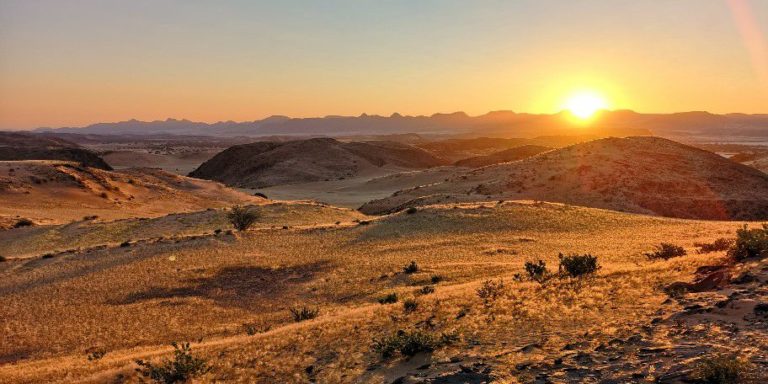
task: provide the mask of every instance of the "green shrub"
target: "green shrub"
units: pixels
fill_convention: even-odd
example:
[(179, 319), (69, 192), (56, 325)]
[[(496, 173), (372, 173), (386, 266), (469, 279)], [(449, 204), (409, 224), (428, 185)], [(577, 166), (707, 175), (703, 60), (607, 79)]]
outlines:
[(747, 224), (737, 230), (737, 237), (735, 243), (727, 254), (736, 260), (743, 260), (748, 258), (768, 256), (768, 224), (763, 224), (761, 228), (748, 229)]
[(685, 256), (687, 253), (684, 248), (673, 244), (667, 243), (661, 243), (660, 245), (656, 246), (656, 250), (653, 252), (645, 253), (645, 256), (650, 260), (660, 260), (658, 259), (667, 260), (676, 257)]
[(289, 308), (295, 322), (299, 322), (316, 318), (320, 310), (316, 308), (312, 308), (305, 306), (301, 306), (303, 307), (299, 307)]
[(716, 355), (714, 356), (704, 357), (694, 368), (691, 375), (696, 383), (717, 384), (735, 384), (742, 383), (749, 369), (749, 364), (735, 356), (731, 355)]
[(257, 213), (246, 207), (240, 206), (234, 206), (227, 214), (227, 218), (234, 228), (240, 231), (244, 231), (251, 227), (254, 223), (258, 220), (259, 216)]
[(408, 274), (412, 274), (415, 273), (419, 271), (419, 267), (417, 263), (415, 261), (411, 261), (408, 265), (403, 268), (404, 273)]
[(559, 273), (572, 277), (578, 277), (596, 272), (600, 267), (597, 261), (597, 257), (587, 254), (581, 255), (575, 254), (566, 256), (561, 253), (559, 255)]
[(543, 282), (548, 274), (546, 263), (540, 259), (536, 262), (527, 261), (524, 267), (529, 276), (530, 279), (536, 281), (540, 283)]
[(170, 384), (187, 382), (192, 378), (204, 374), (210, 370), (206, 360), (192, 356), (189, 342), (180, 344), (174, 342), (170, 344), (174, 347), (174, 360), (165, 360), (159, 365), (155, 365), (149, 362), (141, 360), (136, 360), (136, 363), (141, 367), (136, 369), (141, 375), (158, 383)]
[(456, 342), (458, 339), (458, 334), (454, 333), (443, 333), (438, 336), (434, 334), (419, 330), (410, 331), (400, 330), (394, 334), (378, 339), (374, 339), (372, 349), (383, 357), (388, 358), (393, 356), (398, 352), (405, 356), (412, 356), (420, 352), (430, 352), (442, 346)]
[(395, 303), (398, 301), (398, 297), (397, 293), (390, 293), (378, 299), (379, 304), (390, 304)]
[(406, 299), (403, 303), (403, 308), (405, 313), (410, 313), (415, 312), (418, 307), (418, 302), (414, 299)]
[(711, 243), (695, 243), (694, 246), (699, 248), (698, 253), (702, 254), (720, 251), (725, 251), (731, 248), (735, 242), (735, 239), (720, 238)]

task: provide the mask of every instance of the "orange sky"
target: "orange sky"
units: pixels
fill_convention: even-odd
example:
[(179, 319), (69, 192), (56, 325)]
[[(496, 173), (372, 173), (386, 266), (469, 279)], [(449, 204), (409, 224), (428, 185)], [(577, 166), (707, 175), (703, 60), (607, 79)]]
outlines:
[(724, 0), (639, 1), (563, 1), (547, 0), (504, 2), (481, 1), (361, 2), (339, 1), (318, 2), (198, 1), (40, 1), (6, 0), (0, 7), (0, 128), (19, 129), (46, 126), (75, 126), (131, 119), (152, 120), (173, 117), (200, 121), (253, 120), (272, 115), (306, 116), (376, 114), (427, 114), (462, 110), (474, 115), (500, 109), (539, 113), (558, 112), (569, 95), (580, 90), (595, 90), (606, 98), (610, 108), (654, 112), (692, 111), (768, 113), (768, 1)]

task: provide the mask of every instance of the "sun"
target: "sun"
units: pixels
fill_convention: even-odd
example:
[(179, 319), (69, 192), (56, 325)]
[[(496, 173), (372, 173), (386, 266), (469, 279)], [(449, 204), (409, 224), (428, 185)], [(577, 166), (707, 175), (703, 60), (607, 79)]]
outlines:
[(607, 104), (604, 98), (597, 93), (589, 91), (585, 91), (574, 94), (568, 98), (564, 106), (569, 111), (575, 116), (581, 119), (588, 119), (593, 116), (595, 112), (607, 108)]

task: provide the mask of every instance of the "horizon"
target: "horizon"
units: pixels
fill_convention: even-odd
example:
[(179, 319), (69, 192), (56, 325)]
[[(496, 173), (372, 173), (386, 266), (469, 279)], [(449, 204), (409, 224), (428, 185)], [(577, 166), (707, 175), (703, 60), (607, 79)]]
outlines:
[[(359, 114), (351, 115), (294, 116), (278, 115), (269, 115), (261, 118), (250, 120), (228, 120), (206, 121), (196, 120), (180, 117), (169, 117), (150, 120), (143, 120), (135, 118), (130, 118), (126, 120), (106, 121), (98, 121), (76, 126), (43, 126), (27, 128), (0, 128), (0, 131), (15, 132), (30, 132), (38, 130), (75, 129), (88, 127), (100, 124), (116, 124), (129, 122), (150, 123), (159, 123), (173, 121), (212, 125), (224, 123), (244, 124), (261, 122), (273, 118), (283, 118), (291, 120), (298, 119), (356, 118), (367, 117), (392, 118), (396, 116), (402, 118), (430, 118), (441, 115), (451, 115), (462, 114), (470, 118), (477, 118), (496, 113), (509, 113), (517, 115), (549, 116), (566, 115), (572, 114), (570, 110), (565, 109), (550, 113), (537, 113), (509, 110), (492, 110), (478, 114), (470, 114), (462, 110), (450, 112), (436, 112), (429, 114), (408, 115), (397, 112), (382, 115), (363, 112)], [(587, 122), (579, 124), (593, 125), (602, 113), (628, 112), (640, 115), (657, 115), (706, 114), (714, 116), (731, 116), (735, 115), (752, 116), (768, 116), (768, 112), (764, 113), (751, 113), (737, 112), (715, 113), (703, 110), (694, 110), (663, 113), (659, 112), (642, 112), (629, 109), (602, 109), (595, 112), (595, 116), (591, 117)]]
[(768, 3), (745, 0), (687, 0), (659, 3), (581, 1), (577, 2), (523, 1), (507, 4), (492, 2), (392, 2), (377, 4), (336, 1), (319, 4), (232, 1), (225, 3), (164, 1), (110, 2), (83, 0), (72, 2), (6, 0), (0, 3), (0, 45), (4, 53), (0, 74), (0, 130), (27, 130), (46, 127), (82, 127), (101, 122), (160, 121), (171, 116), (196, 122), (255, 121), (276, 115), (303, 118), (327, 116), (391, 115), (428, 116), (437, 111), (464, 111), (472, 117), (499, 110), (527, 111), (515, 113), (557, 114), (579, 93), (588, 92), (598, 95), (584, 116), (601, 107), (613, 110), (652, 111), (654, 115), (706, 110), (714, 114), (768, 114)]

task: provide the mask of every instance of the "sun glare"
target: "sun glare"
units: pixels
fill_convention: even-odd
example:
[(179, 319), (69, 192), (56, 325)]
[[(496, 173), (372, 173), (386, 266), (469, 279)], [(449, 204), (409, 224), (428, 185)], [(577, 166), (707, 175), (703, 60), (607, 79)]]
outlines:
[(593, 116), (596, 111), (607, 108), (607, 103), (603, 97), (593, 92), (581, 92), (573, 95), (567, 100), (564, 107), (575, 116), (582, 119), (587, 119)]

